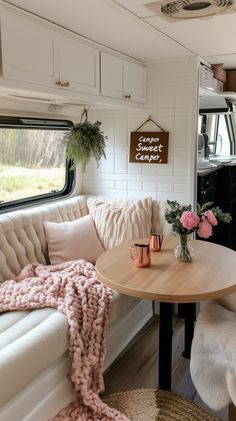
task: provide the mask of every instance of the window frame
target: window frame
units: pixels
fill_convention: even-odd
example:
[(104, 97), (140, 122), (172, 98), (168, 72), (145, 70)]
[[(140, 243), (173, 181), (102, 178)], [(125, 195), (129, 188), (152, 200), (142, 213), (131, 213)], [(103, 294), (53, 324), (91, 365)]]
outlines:
[(233, 155), (235, 154), (235, 142), (236, 138), (235, 137), (235, 133), (232, 119), (232, 115), (230, 114), (225, 116), (227, 129), (228, 130), (228, 134), (230, 143), (230, 154)]
[[(228, 135), (230, 151), (230, 155), (235, 153), (235, 142), (236, 140), (234, 132), (234, 123), (233, 123), (231, 114), (225, 113), (211, 113), (213, 114), (209, 114), (205, 115), (205, 119), (206, 118), (204, 122), (205, 126), (204, 125), (205, 130), (209, 135), (210, 137), (210, 130), (213, 134), (213, 139), (210, 140), (216, 143), (215, 144), (213, 148), (213, 153), (215, 154), (216, 153), (217, 145), (217, 140), (219, 129), (219, 127), (220, 117), (224, 118), (226, 130)], [(214, 123), (213, 121), (214, 118)]]
[[(0, 202), (0, 214), (9, 211), (27, 207), (52, 201), (55, 201), (56, 199), (63, 198), (69, 195), (72, 191), (74, 186), (75, 178), (75, 171), (72, 166), (73, 166), (73, 160), (68, 160), (67, 158), (65, 165), (65, 184), (63, 189), (58, 192), (57, 191), (15, 200), (6, 202)], [(0, 128), (13, 128), (38, 129), (47, 130), (51, 129), (56, 130), (70, 130), (74, 125), (72, 121), (68, 120), (57, 119), (49, 118), (20, 117), (4, 116), (0, 116)]]

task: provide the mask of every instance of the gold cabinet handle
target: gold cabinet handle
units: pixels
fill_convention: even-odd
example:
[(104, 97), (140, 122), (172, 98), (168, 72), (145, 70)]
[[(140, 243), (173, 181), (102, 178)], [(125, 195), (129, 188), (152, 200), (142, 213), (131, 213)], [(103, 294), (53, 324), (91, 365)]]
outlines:
[(124, 98), (129, 99), (131, 99), (131, 95), (130, 94), (126, 94), (125, 96), (124, 94)]
[(56, 84), (57, 86), (62, 87), (68, 87), (69, 89), (70, 85), (70, 82), (65, 82), (57, 81)]

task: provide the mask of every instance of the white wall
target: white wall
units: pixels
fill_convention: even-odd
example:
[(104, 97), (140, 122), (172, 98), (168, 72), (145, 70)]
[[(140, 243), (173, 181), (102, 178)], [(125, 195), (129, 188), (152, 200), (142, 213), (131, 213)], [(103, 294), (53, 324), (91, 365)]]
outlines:
[[(82, 192), (87, 193), (114, 196), (142, 197), (151, 196), (155, 199), (175, 199), (180, 201), (194, 203), (195, 175), (195, 158), (198, 106), (197, 101), (198, 87), (197, 57), (190, 57), (179, 60), (152, 63), (148, 65), (147, 99), (144, 109), (120, 110), (100, 110), (88, 111), (90, 121), (101, 120), (103, 133), (108, 136), (106, 151), (107, 160), (103, 159), (98, 169), (94, 160), (89, 163), (82, 181)], [(147, 164), (129, 163), (129, 146), (130, 132), (136, 130), (149, 115), (166, 131), (170, 131), (168, 164)], [(155, 126), (151, 122), (144, 126), (144, 130), (155, 130)], [(78, 174), (79, 179), (82, 174)]]

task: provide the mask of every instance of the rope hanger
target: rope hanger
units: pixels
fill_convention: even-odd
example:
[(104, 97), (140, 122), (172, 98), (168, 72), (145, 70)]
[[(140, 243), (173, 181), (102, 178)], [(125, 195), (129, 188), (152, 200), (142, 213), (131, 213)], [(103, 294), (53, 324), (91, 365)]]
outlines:
[(143, 122), (135, 131), (137, 131), (141, 128), (147, 123), (150, 121), (156, 125), (159, 129), (162, 129), (160, 130), (164, 132), (166, 131), (151, 118), (151, 115), (149, 115), (148, 119)]

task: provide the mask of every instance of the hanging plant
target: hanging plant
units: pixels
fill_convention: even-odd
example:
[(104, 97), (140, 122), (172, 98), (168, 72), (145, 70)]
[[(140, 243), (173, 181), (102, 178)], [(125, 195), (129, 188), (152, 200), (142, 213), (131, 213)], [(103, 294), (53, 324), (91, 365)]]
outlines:
[(92, 157), (94, 157), (96, 161), (98, 166), (101, 159), (103, 156), (106, 160), (105, 149), (105, 140), (107, 138), (100, 129), (101, 123), (99, 120), (92, 124), (92, 123), (88, 121), (88, 111), (85, 107), (82, 113), (80, 122), (71, 128), (69, 132), (65, 135), (64, 139), (66, 148), (66, 155), (68, 159), (72, 159), (74, 161), (73, 168), (77, 162), (81, 164), (82, 172), (84, 173), (87, 164)]

